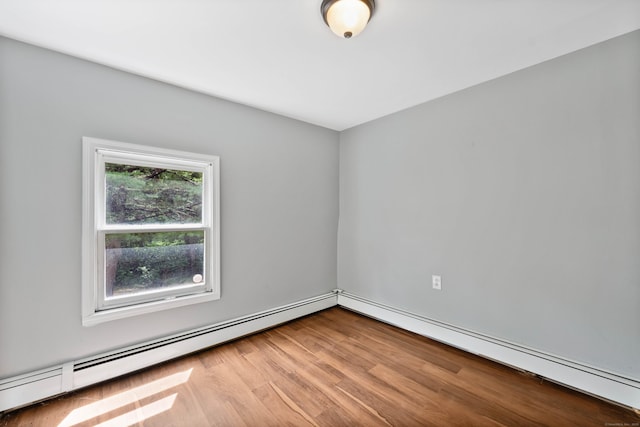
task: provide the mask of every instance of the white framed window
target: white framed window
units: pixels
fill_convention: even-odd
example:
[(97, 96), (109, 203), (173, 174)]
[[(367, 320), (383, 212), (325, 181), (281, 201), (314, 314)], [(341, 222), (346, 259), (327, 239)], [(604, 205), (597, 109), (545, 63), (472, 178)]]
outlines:
[(83, 137), (83, 212), (82, 287), (83, 325), (88, 326), (106, 321), (220, 298), (220, 224), (219, 157), (137, 145), (88, 137)]

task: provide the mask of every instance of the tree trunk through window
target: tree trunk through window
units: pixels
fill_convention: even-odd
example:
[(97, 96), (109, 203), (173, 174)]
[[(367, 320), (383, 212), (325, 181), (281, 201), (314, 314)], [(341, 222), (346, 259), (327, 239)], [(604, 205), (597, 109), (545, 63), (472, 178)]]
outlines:
[(111, 297), (113, 294), (113, 289), (116, 278), (116, 274), (119, 260), (121, 256), (122, 251), (120, 248), (121, 244), (119, 239), (113, 239), (106, 248), (105, 261), (106, 262), (105, 269), (105, 292), (107, 297)]

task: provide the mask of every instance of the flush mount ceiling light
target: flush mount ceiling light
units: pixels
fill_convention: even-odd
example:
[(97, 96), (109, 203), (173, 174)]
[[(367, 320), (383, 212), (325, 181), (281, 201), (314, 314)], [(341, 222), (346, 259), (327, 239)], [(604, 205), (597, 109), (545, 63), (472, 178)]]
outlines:
[(321, 12), (325, 22), (335, 34), (348, 39), (359, 34), (365, 27), (373, 14), (375, 7), (375, 0), (323, 0), (321, 6)]

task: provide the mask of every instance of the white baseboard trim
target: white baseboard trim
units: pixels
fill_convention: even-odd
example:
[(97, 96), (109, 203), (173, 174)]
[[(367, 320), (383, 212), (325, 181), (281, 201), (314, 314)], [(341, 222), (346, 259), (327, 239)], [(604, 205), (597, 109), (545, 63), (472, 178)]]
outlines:
[(338, 291), (338, 305), (401, 328), (433, 339), (463, 350), (521, 370), (527, 371), (568, 387), (632, 408), (640, 408), (640, 381), (622, 376), (535, 350), (473, 332), (365, 299), (342, 291)]
[(0, 380), (0, 412), (13, 409), (138, 370), (197, 351), (235, 339), (332, 307), (336, 305), (336, 293), (332, 292), (275, 308), (174, 335), (82, 359), (38, 371)]
[(83, 359), (5, 379), (0, 379), (0, 412), (10, 410), (144, 368), (244, 336), (338, 305), (401, 328), (433, 339), (463, 350), (543, 377), (566, 386), (633, 408), (640, 408), (640, 381), (619, 375), (480, 334), (420, 316), (337, 290), (327, 294), (175, 335)]

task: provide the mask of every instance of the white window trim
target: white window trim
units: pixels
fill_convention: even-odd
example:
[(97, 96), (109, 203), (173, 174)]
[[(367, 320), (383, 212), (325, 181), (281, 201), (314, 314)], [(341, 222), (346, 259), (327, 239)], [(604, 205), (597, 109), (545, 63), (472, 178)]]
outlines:
[[(87, 137), (83, 137), (83, 221), (82, 254), (82, 325), (89, 326), (108, 321), (219, 299), (220, 292), (220, 186), (219, 157), (138, 145)], [(208, 250), (205, 279), (206, 283), (203, 287), (191, 286), (197, 293), (181, 296), (175, 296), (168, 292), (164, 299), (142, 302), (126, 306), (110, 307), (99, 297), (100, 275), (104, 274), (103, 262), (99, 245), (107, 231), (112, 232), (117, 231), (130, 232), (141, 229), (152, 231), (205, 230), (206, 254)], [(102, 221), (104, 208), (98, 205), (103, 198), (103, 166), (105, 159), (128, 160), (135, 159), (135, 164), (161, 165), (164, 158), (168, 168), (179, 166), (187, 170), (208, 170), (208, 179), (204, 179), (203, 224), (191, 225), (163, 225), (137, 226), (107, 225)], [(210, 167), (203, 168), (205, 164)]]

